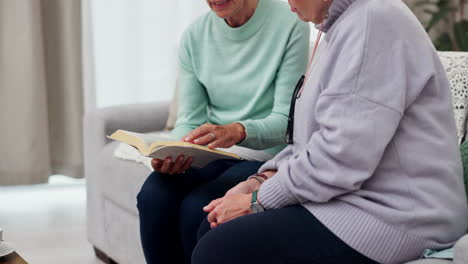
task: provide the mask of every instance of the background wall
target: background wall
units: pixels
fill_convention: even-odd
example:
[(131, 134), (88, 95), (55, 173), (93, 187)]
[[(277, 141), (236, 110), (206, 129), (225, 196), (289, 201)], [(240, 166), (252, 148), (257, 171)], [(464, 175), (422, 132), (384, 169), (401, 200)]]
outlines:
[[(86, 110), (121, 104), (163, 101), (172, 99), (177, 73), (177, 50), (180, 37), (186, 27), (198, 17), (209, 11), (205, 0), (94, 0), (83, 0), (83, 30), (85, 101)], [(311, 25), (312, 33), (310, 38), (315, 39), (316, 29)]]
[(181, 0), (160, 1), (148, 0), (105, 0), (95, 1), (87, 0), (85, 14), (88, 20), (85, 31), (88, 35), (87, 42), (87, 54), (91, 59), (87, 61), (87, 66), (92, 68), (94, 72), (88, 72), (88, 85), (93, 85), (94, 95), (87, 92), (88, 96), (87, 100), (92, 100), (87, 106), (103, 107), (120, 104), (170, 100), (175, 83), (177, 64), (176, 66), (177, 43), (185, 27), (197, 17), (209, 10), (204, 0)]

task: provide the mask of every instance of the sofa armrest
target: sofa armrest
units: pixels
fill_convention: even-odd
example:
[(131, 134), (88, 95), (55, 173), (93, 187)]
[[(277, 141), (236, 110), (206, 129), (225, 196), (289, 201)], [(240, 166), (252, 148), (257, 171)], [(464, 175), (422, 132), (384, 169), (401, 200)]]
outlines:
[(95, 156), (109, 140), (105, 136), (113, 133), (118, 129), (122, 129), (141, 133), (161, 130), (164, 129), (168, 117), (169, 107), (169, 102), (160, 102), (156, 103), (151, 103), (115, 106), (97, 109), (86, 113), (83, 120), (85, 165), (86, 166), (87, 161), (93, 160)]
[(101, 135), (109, 135), (118, 129), (122, 129), (141, 133), (162, 130), (165, 126), (168, 116), (169, 106), (169, 102), (161, 102), (159, 103), (133, 104), (131, 105), (121, 105), (103, 108), (98, 109), (87, 113), (84, 118), (84, 125), (85, 129), (92, 129), (93, 126), (103, 129)]
[(464, 264), (468, 263), (468, 235), (466, 235), (459, 239), (455, 245), (455, 251), (454, 264)]

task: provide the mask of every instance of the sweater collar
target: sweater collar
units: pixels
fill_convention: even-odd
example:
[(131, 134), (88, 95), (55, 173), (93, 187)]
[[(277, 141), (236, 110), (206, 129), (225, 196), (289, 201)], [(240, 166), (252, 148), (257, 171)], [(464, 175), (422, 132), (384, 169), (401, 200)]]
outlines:
[(243, 40), (247, 39), (255, 34), (261, 27), (265, 21), (268, 16), (270, 6), (269, 2), (272, 0), (259, 0), (255, 11), (252, 17), (243, 25), (239, 27), (235, 28), (230, 27), (224, 19), (218, 17), (215, 13), (211, 11), (211, 16), (214, 22), (215, 28), (220, 31), (223, 35), (232, 40)]
[[(358, 0), (333, 0), (332, 4), (330, 5), (329, 12), (329, 16), (327, 20), (323, 22), (323, 32), (327, 32), (333, 25), (338, 19), (353, 3), (357, 1)], [(319, 25), (315, 26), (319, 29), (321, 28), (321, 25)]]

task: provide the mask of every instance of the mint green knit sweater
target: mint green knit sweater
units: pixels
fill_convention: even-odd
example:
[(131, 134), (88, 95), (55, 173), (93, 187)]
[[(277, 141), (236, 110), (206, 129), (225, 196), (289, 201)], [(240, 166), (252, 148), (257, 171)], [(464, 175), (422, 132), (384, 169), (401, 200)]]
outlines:
[(188, 28), (183, 36), (179, 52), (180, 75), (179, 79), (180, 95), (178, 116), (176, 126), (171, 135), (178, 140), (197, 127), (205, 123), (223, 125), (235, 122), (241, 123), (246, 129), (247, 138), (239, 145), (250, 148), (264, 150), (271, 154), (276, 154), (284, 147), (288, 113), (292, 94), (296, 82), (305, 71), (307, 65), (309, 30), (308, 25), (297, 19), (295, 14), (289, 11), (287, 4), (278, 0), (260, 0), (255, 13), (246, 24), (237, 28), (232, 28), (212, 11), (201, 17)]

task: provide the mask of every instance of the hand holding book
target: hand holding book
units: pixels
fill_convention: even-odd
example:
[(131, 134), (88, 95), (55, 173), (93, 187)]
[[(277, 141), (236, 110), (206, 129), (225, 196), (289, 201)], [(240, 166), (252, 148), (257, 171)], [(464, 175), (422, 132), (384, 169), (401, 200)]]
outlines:
[[(208, 145), (208, 147), (213, 149), (219, 147), (227, 148), (232, 146), (241, 141), (245, 138), (245, 128), (239, 122), (222, 126), (209, 124), (205, 124), (193, 130), (182, 139), (182, 141), (200, 145)], [(170, 175), (182, 173), (190, 167), (193, 160), (193, 157), (187, 157), (181, 155), (176, 158), (171, 156), (161, 159), (154, 158), (151, 163), (154, 170), (163, 173), (172, 174)]]
[[(110, 136), (108, 138), (122, 142), (134, 147), (144, 156), (159, 159), (156, 163), (156, 168), (162, 169), (166, 172), (173, 171), (178, 168), (185, 168), (184, 164), (192, 160), (185, 159), (181, 165), (179, 161), (175, 167), (172, 158), (178, 159), (177, 158), (182, 155), (187, 158), (193, 157), (192, 168), (193, 167), (200, 168), (213, 161), (219, 159), (241, 159), (241, 157), (235, 154), (220, 150), (210, 148), (186, 142), (176, 141), (161, 141), (161, 139), (152, 137), (149, 135), (122, 130), (118, 130)], [(164, 162), (160, 163), (162, 159)], [(171, 159), (166, 158), (171, 157)]]
[(215, 160), (222, 159), (233, 159), (237, 160), (242, 159), (247, 160), (266, 161), (272, 158), (271, 155), (261, 150), (255, 150), (235, 145), (229, 148), (220, 148), (214, 149), (196, 144), (180, 141), (170, 141), (171, 139), (166, 136), (160, 136), (152, 133), (148, 134), (144, 134), (121, 130), (118, 130), (107, 138), (115, 140), (134, 147), (143, 157), (150, 157), (155, 159), (151, 164), (153, 169), (166, 173), (179, 173), (188, 166), (198, 168), (200, 168)]
[(162, 160), (163, 159), (155, 159), (157, 158), (152, 159), (152, 160), (151, 164), (154, 170), (163, 173), (172, 175), (179, 174), (184, 172), (191, 167), (193, 161), (193, 157), (187, 157), (186, 159), (184, 155), (181, 155), (176, 158), (174, 162), (173, 163), (172, 158), (173, 157), (169, 156)]

